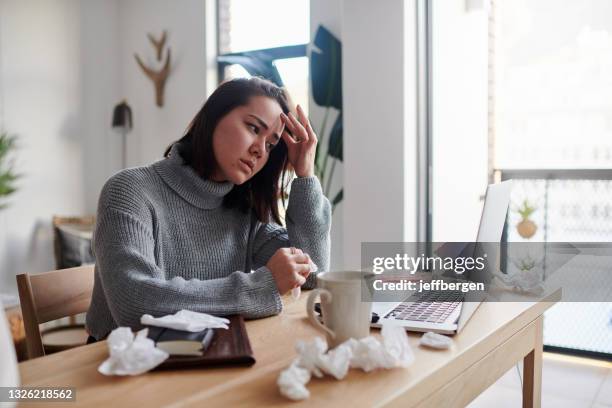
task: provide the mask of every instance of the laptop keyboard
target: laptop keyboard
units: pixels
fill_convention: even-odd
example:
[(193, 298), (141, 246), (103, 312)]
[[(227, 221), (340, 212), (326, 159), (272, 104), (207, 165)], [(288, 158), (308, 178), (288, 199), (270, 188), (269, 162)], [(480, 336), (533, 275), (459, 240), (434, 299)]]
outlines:
[(463, 300), (464, 295), (458, 291), (442, 291), (438, 292), (426, 292), (412, 295), (407, 301), (400, 304), (386, 315), (385, 318), (432, 323), (444, 323), (453, 311), (460, 305)]

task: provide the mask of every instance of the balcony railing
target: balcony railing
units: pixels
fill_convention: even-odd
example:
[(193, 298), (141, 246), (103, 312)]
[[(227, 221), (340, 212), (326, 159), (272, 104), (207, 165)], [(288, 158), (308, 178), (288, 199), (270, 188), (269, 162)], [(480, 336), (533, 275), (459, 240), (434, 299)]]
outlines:
[[(504, 232), (504, 241), (513, 242), (612, 242), (612, 169), (505, 169), (496, 171), (496, 180), (513, 180), (513, 189), (510, 208)], [(544, 344), (548, 349), (583, 354), (599, 355), (609, 359), (612, 355), (612, 304), (600, 302), (559, 303), (545, 314)], [(527, 218), (531, 221), (529, 227), (518, 227), (524, 218), (520, 213), (520, 209), (525, 210), (525, 204), (534, 210)], [(612, 265), (609, 266), (612, 274)]]

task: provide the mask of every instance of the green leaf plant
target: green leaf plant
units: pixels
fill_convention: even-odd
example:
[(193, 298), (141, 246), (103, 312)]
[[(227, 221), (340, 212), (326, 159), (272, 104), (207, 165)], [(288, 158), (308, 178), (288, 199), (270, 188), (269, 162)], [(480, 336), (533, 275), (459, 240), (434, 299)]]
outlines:
[(515, 207), (514, 210), (517, 213), (521, 216), (522, 220), (526, 220), (536, 211), (537, 207), (533, 205), (526, 199), (524, 199), (521, 205), (522, 206)]
[[(316, 104), (326, 108), (318, 133), (319, 139), (315, 161), (316, 172), (324, 188), (324, 194), (330, 198), (332, 180), (337, 162), (343, 160), (343, 132), (341, 66), (341, 42), (323, 26), (319, 26), (316, 33), (310, 58), (310, 68), (313, 97)], [(332, 109), (338, 110), (338, 114), (326, 140), (325, 135), (328, 120)], [(333, 210), (343, 200), (343, 189), (339, 189), (331, 200)], [(327, 141), (327, 149), (324, 153), (321, 148)]]
[(4, 131), (0, 133), (0, 210), (5, 209), (8, 205), (5, 201), (6, 198), (15, 192), (17, 188), (15, 184), (17, 179), (19, 178), (19, 175), (15, 174), (13, 170), (13, 161), (11, 158), (11, 153), (16, 149), (16, 137), (8, 134)]

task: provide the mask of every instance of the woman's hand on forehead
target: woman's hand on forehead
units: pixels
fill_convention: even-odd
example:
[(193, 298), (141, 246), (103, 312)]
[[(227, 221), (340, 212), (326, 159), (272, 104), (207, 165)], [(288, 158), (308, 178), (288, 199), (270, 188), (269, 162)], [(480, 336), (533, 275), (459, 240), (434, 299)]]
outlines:
[(311, 126), (309, 121), (300, 105), (297, 105), (297, 119), (290, 111), (287, 116), (283, 113), (279, 114), (284, 124), (284, 127), (281, 135), (287, 145), (289, 161), (293, 167), (298, 177), (309, 177), (314, 175), (314, 161), (318, 139)]

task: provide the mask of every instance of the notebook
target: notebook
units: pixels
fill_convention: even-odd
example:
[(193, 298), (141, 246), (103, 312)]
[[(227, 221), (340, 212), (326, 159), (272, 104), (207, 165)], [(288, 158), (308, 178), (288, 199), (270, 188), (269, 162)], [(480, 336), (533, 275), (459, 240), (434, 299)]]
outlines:
[(228, 329), (207, 329), (201, 332), (194, 333), (149, 326), (149, 332), (148, 337), (155, 341), (157, 346), (169, 352), (170, 357), (155, 369), (189, 368), (230, 365), (231, 366), (251, 366), (256, 362), (252, 350), (244, 322), (243, 316), (235, 315), (227, 317), (230, 321)]
[(149, 327), (148, 337), (153, 340), (158, 348), (164, 350), (172, 356), (203, 356), (211, 344), (215, 334), (215, 329), (208, 329), (198, 332), (190, 332), (153, 326)]

